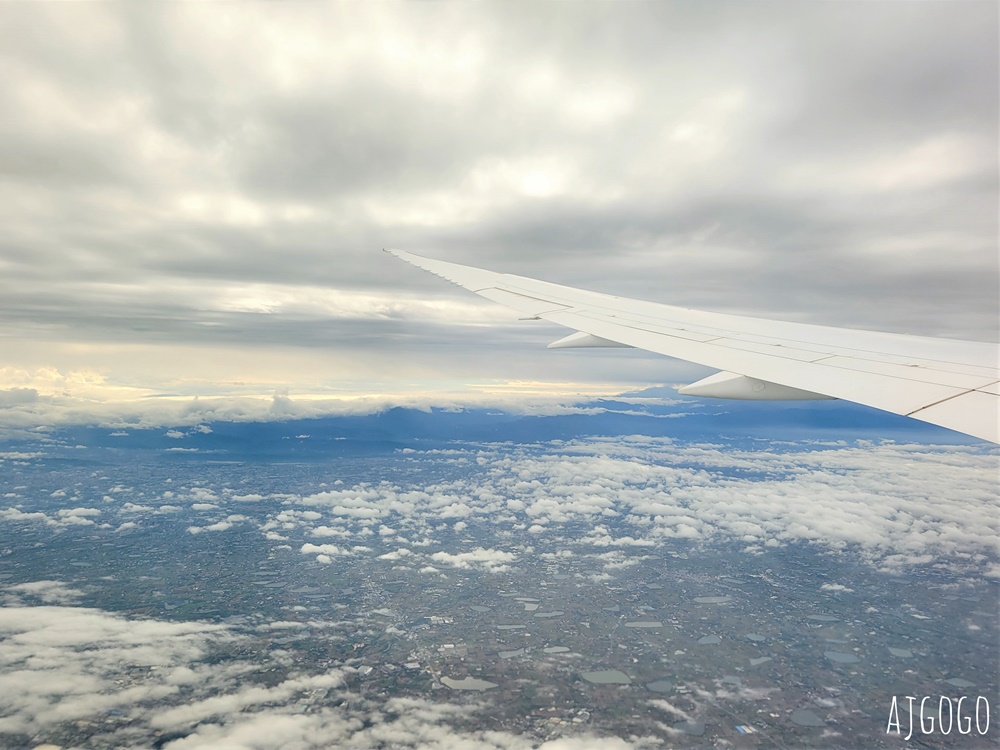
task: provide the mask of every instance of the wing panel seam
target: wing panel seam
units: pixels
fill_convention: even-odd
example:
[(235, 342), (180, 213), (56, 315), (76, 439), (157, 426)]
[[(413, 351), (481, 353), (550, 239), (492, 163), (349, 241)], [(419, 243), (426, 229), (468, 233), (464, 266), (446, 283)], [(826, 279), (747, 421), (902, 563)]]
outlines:
[[(640, 319), (650, 316), (635, 313), (615, 314), (604, 310), (614, 310), (614, 308), (603, 308), (599, 305), (588, 303), (587, 307), (591, 309), (593, 314), (586, 316), (598, 320), (605, 316), (619, 323), (624, 320), (629, 320), (631, 328), (652, 333), (659, 332), (643, 327), (645, 322)], [(797, 346), (816, 347), (816, 342), (792, 337), (785, 338), (777, 336), (751, 333), (734, 328), (729, 334), (748, 337), (752, 341), (766, 345), (776, 345), (759, 339), (767, 339)], [(944, 372), (953, 372), (944, 367), (948, 365), (953, 365), (959, 367), (971, 367), (996, 372), (996, 368), (988, 365), (972, 362), (922, 355), (915, 358), (940, 366)], [(885, 353), (872, 349), (839, 345), (835, 344), (831, 347), (842, 351), (835, 356), (854, 356), (860, 359), (865, 357), (857, 355), (885, 356)], [(681, 324), (671, 318), (665, 318), (663, 322), (671, 325), (678, 330), (682, 330), (681, 325), (689, 326), (686, 330), (703, 335), (712, 335), (714, 334), (695, 330), (699, 328), (711, 330), (714, 326), (702, 325), (696, 325), (693, 331), (690, 323)], [(902, 355), (892, 354), (888, 356), (904, 359), (910, 358)], [(880, 333), (868, 331), (859, 331), (859, 333)], [(935, 369), (924, 365), (918, 365), (926, 369)], [(729, 316), (725, 313), (717, 313), (721, 316)], [(962, 343), (982, 343), (980, 342), (958, 342)], [(876, 358), (871, 361), (881, 361)], [(852, 352), (848, 354), (843, 352)]]
[(968, 394), (971, 393), (977, 392), (977, 389), (969, 389), (962, 392), (939, 400), (921, 407), (913, 411), (906, 413), (905, 416), (913, 416), (919, 412)]
[[(825, 360), (846, 356), (842, 354), (826, 354), (814, 360), (804, 360), (797, 358), (783, 355), (780, 351), (770, 352), (749, 352), (737, 346), (729, 346), (715, 342), (728, 340), (727, 336), (720, 336), (703, 341), (693, 341), (685, 337), (629, 324), (616, 317), (614, 321), (606, 321), (613, 325), (617, 325), (638, 332), (687, 341), (696, 344), (709, 344), (729, 350), (774, 357), (792, 362), (810, 364), (820, 364)], [(959, 386), (951, 385), (934, 380), (905, 377), (905, 369), (907, 365), (881, 362), (877, 360), (868, 360), (855, 357), (860, 362), (869, 362), (901, 368), (902, 373), (876, 373), (862, 368), (837, 365), (823, 365), (832, 369), (872, 374), (907, 382), (942, 386), (954, 388)], [(924, 374), (930, 375), (939, 371), (931, 368), (919, 367)], [(946, 369), (939, 372), (972, 377), (977, 376), (958, 373), (952, 373)], [(576, 311), (584, 317), (599, 320), (601, 319), (586, 315), (584, 311)], [(980, 385), (967, 390), (974, 390), (984, 386)], [(778, 350), (782, 349), (781, 345), (773, 345)], [(566, 310), (559, 310), (558, 313), (566, 313)]]

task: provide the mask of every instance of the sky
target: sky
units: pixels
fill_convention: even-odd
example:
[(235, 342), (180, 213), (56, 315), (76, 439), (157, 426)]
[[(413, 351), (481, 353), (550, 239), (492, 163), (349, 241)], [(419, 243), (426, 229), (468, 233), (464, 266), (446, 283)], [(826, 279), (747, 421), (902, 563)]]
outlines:
[(379, 252), (385, 247), (653, 301), (781, 319), (975, 340), (998, 339), (998, 7), (991, 2), (342, 3), (228, 3), (5, 4), (0, 10), (0, 86), (6, 106), (0, 132), (0, 409), (42, 422), (107, 419), (109, 414), (180, 414), (196, 398), (271, 405), (337, 398), (340, 409), (369, 409), (384, 403), (519, 402), (616, 392), (649, 384), (691, 382), (709, 371), (638, 351), (545, 351), (565, 330), (528, 322)]

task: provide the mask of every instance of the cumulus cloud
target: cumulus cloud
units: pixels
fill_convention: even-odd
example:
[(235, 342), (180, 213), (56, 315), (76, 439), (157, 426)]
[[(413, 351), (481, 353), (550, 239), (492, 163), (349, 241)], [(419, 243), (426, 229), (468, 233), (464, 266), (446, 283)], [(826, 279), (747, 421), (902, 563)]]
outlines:
[(94, 508), (78, 507), (80, 508), (62, 509), (58, 510), (57, 514), (60, 519), (67, 523), (86, 525), (94, 523), (91, 518), (101, 515), (101, 510)]
[(235, 494), (230, 496), (230, 499), (237, 502), (258, 502), (264, 499), (264, 496), (254, 493), (248, 494)]
[(224, 724), (200, 726), (196, 733), (166, 745), (167, 750), (192, 750), (224, 746), (236, 750), (269, 750), (273, 748), (318, 748), (339, 746), (370, 750), (387, 747), (409, 750), (427, 749), (442, 750), (635, 750), (655, 747), (658, 743), (652, 739), (601, 738), (588, 735), (562, 738), (540, 742), (508, 732), (458, 729), (453, 725), (472, 719), (478, 707), (438, 703), (412, 698), (396, 698), (388, 700), (381, 711), (367, 716), (363, 724), (357, 714), (325, 710), (311, 715), (294, 714), (289, 711), (271, 711), (262, 715), (235, 715)]
[[(173, 750), (220, 747), (271, 750), (343, 746), (371, 750), (390, 746), (404, 749), (561, 750), (641, 750), (655, 746), (653, 739), (632, 741), (583, 735), (542, 742), (507, 731), (484, 731), (471, 728), (483, 706), (473, 702), (462, 705), (413, 697), (380, 698), (348, 692), (344, 678), (354, 670), (336, 666), (311, 673), (292, 673), (268, 685), (255, 680), (269, 670), (286, 669), (258, 636), (218, 624), (128, 618), (104, 611), (66, 606), (30, 606), (11, 600), (0, 611), (0, 733), (45, 734), (114, 710), (121, 714), (121, 722), (108, 721), (92, 726), (93, 740), (107, 746), (127, 746), (145, 738), (174, 734), (164, 746)], [(9, 596), (64, 595), (71, 590), (57, 581), (40, 581), (4, 589)], [(303, 627), (306, 623), (273, 621), (263, 632)], [(222, 653), (243, 655), (221, 661), (213, 657)], [(301, 711), (303, 700), (311, 704), (308, 714)]]
[(96, 525), (93, 519), (101, 514), (100, 509), (85, 508), (59, 509), (50, 514), (39, 511), (26, 512), (17, 507), (0, 508), (0, 520), (27, 522), (42, 522), (48, 525), (57, 527), (80, 526), (92, 526)]
[(187, 531), (192, 534), (198, 534), (206, 532), (214, 532), (229, 531), (235, 524), (249, 520), (246, 516), (240, 515), (231, 515), (226, 518), (217, 522), (203, 526), (192, 526), (188, 527)]
[(487, 549), (480, 547), (468, 552), (452, 553), (441, 551), (433, 553), (429, 556), (432, 561), (459, 569), (480, 568), (493, 572), (501, 572), (509, 569), (511, 563), (517, 560), (517, 554), (494, 549)]
[[(468, 509), (477, 522), (528, 530), (534, 537), (559, 538), (575, 524), (584, 524), (563, 546), (601, 552), (605, 570), (634, 565), (642, 554), (678, 539), (692, 543), (739, 542), (750, 552), (804, 542), (834, 551), (847, 550), (886, 570), (925, 563), (988, 571), (997, 559), (1000, 531), (994, 507), (998, 455), (988, 448), (859, 443), (800, 447), (784, 444), (750, 450), (707, 444), (681, 444), (665, 438), (630, 437), (609, 439), (595, 438), (537, 446), (507, 446), (495, 452), (479, 452), (477, 473), (444, 483), (417, 486), (359, 485), (283, 499), (284, 508), (261, 527), (266, 531), (297, 528), (309, 536), (337, 538), (337, 545), (304, 544), (302, 552), (337, 557), (359, 553), (347, 543), (357, 537), (381, 538), (380, 559), (396, 563), (408, 558), (423, 568), (504, 570), (519, 559), (518, 551), (483, 548), (454, 552), (434, 548), (434, 538), (456, 503)], [(315, 507), (338, 516), (337, 525), (320, 524), (300, 514)], [(376, 530), (389, 523), (396, 534), (379, 534)], [(411, 540), (405, 548), (392, 541)]]
[(397, 550), (380, 555), (379, 559), (394, 561), (400, 560), (413, 555), (411, 550), (404, 548), (399, 548)]
[(216, 493), (207, 488), (201, 487), (192, 487), (186, 492), (191, 499), (203, 502), (214, 502), (217, 498)]
[(855, 590), (842, 584), (836, 583), (825, 583), (819, 588), (823, 591), (827, 591), (851, 593)]
[(19, 604), (23, 595), (40, 601), (46, 604), (74, 604), (83, 596), (82, 592), (72, 588), (61, 581), (51, 580), (41, 580), (8, 586), (3, 590), (9, 595), (13, 595), (13, 602)]
[(40, 452), (10, 451), (0, 452), (0, 460), (6, 460), (25, 461), (43, 456), (44, 454)]
[[(227, 487), (183, 487), (171, 491), (211, 516), (188, 529), (193, 534), (230, 531), (238, 524), (252, 524), (273, 541), (287, 542), (323, 563), (340, 557), (363, 556), (420, 568), (502, 570), (521, 561), (520, 547), (444, 547), (449, 534), (479, 533), (484, 524), (502, 531), (527, 531), (533, 539), (560, 540), (567, 551), (628, 552), (624, 558), (603, 560), (605, 572), (677, 540), (698, 544), (737, 542), (750, 554), (791, 544), (808, 544), (834, 551), (847, 551), (887, 570), (927, 564), (989, 573), (997, 563), (1000, 528), (994, 509), (998, 460), (995, 450), (981, 446), (932, 446), (889, 442), (824, 444), (759, 443), (752, 448), (672, 441), (666, 438), (627, 436), (524, 445), (485, 446), (472, 453), (475, 468), (440, 482), (335, 484), (299, 493), (274, 493), (250, 518), (247, 501)], [(93, 526), (103, 511), (85, 506), (48, 510), (21, 503), (0, 509), (0, 522), (41, 523), (54, 527)], [(134, 523), (144, 515), (180, 512), (182, 505), (156, 506), (127, 501), (109, 507), (125, 521)], [(453, 453), (430, 454), (420, 460), (447, 462), (466, 456)]]
[(300, 548), (301, 554), (313, 554), (317, 556), (316, 560), (326, 565), (331, 562), (333, 557), (345, 557), (353, 555), (352, 549), (329, 544), (323, 544), (319, 545), (307, 543)]
[[(146, 682), (126, 687), (115, 685), (124, 664), (167, 666), (175, 663), (196, 661), (204, 655), (211, 643), (228, 637), (223, 626), (198, 623), (168, 623), (148, 620), (130, 620), (98, 610), (53, 606), (6, 606), (0, 609), (0, 663), (0, 703), (4, 709), (0, 724), (0, 733), (32, 733), (44, 727), (84, 718), (116, 707), (147, 706), (176, 694), (177, 687), (165, 684), (154, 675)], [(15, 592), (36, 594), (62, 600), (66, 591), (46, 581), (28, 587), (14, 587)]]
[(287, 701), (294, 695), (306, 690), (325, 689), (339, 686), (344, 682), (339, 672), (325, 674), (286, 680), (272, 687), (247, 687), (235, 692), (209, 698), (182, 706), (155, 713), (149, 723), (154, 727), (176, 729), (199, 723), (209, 718), (224, 716), (241, 712), (252, 706), (270, 703), (282, 703)]

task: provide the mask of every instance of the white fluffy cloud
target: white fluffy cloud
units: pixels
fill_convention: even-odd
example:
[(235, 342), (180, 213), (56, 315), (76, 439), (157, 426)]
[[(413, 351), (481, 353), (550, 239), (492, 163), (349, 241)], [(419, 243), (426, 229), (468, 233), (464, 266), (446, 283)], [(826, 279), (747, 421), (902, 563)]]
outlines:
[(8, 603), (21, 604), (21, 598), (26, 597), (38, 600), (46, 604), (74, 604), (83, 596), (83, 592), (72, 588), (61, 581), (49, 580), (41, 580), (8, 586), (5, 590), (8, 596)]
[[(381, 556), (388, 563), (437, 568), (502, 570), (518, 561), (522, 549), (474, 542), (485, 524), (498, 530), (527, 531), (535, 538), (560, 542), (564, 548), (585, 550), (632, 549), (637, 553), (681, 539), (690, 543), (739, 542), (750, 554), (789, 544), (805, 543), (857, 555), (883, 569), (929, 564), (998, 574), (1000, 522), (995, 512), (996, 480), (1000, 459), (995, 449), (983, 446), (936, 446), (869, 442), (798, 445), (760, 442), (754, 449), (674, 442), (665, 438), (633, 436), (528, 445), (501, 445), (430, 452), (419, 460), (465, 467), (451, 479), (425, 484), (367, 483), (319, 487), (317, 492), (250, 495), (264, 504), (249, 515), (246, 497), (224, 487), (178, 488), (175, 496), (188, 498), (208, 518), (188, 529), (193, 534), (227, 531), (251, 523), (277, 542), (288, 542), (322, 562), (345, 556)], [(82, 506), (56, 510), (29, 508), (24, 502), (0, 509), (0, 523), (44, 523), (51, 526), (93, 525), (106, 510)], [(110, 507), (132, 524), (143, 515), (180, 512), (181, 506), (154, 506), (127, 501)], [(442, 549), (443, 534), (454, 545), (453, 535), (469, 536), (471, 540)], [(568, 537), (568, 527), (583, 526)]]
[(0, 510), (0, 520), (30, 522), (35, 522), (39, 521), (54, 527), (81, 526), (94, 526), (96, 517), (101, 515), (100, 509), (90, 508), (83, 508), (59, 509), (49, 514), (39, 511), (25, 511), (18, 507), (7, 507)]
[(509, 569), (511, 563), (517, 559), (517, 554), (494, 549), (487, 549), (480, 547), (472, 551), (453, 554), (442, 551), (432, 553), (429, 557), (433, 562), (461, 569), (467, 569), (475, 567), (483, 568), (492, 572), (500, 572)]
[[(226, 723), (202, 725), (192, 735), (166, 745), (166, 750), (206, 750), (223, 747), (233, 750), (318, 750), (322, 748), (339, 747), (367, 750), (390, 747), (402, 750), (629, 750), (652, 749), (660, 744), (655, 740), (601, 738), (590, 736), (567, 737), (540, 742), (505, 731), (458, 730), (453, 725), (460, 722), (468, 723), (474, 716), (478, 707), (439, 703), (413, 698), (392, 698), (380, 710), (365, 717), (367, 726), (362, 724), (360, 714), (326, 710), (308, 715), (295, 714), (289, 711), (270, 711), (264, 714), (234, 715)], [(362, 708), (375, 708), (360, 701)]]
[[(255, 674), (282, 667), (280, 656), (268, 653), (267, 642), (224, 625), (128, 618), (100, 610), (61, 606), (27, 606), (22, 597), (68, 597), (72, 589), (57, 581), (40, 581), (6, 588), (7, 605), (0, 609), (0, 732), (42, 736), (63, 725), (118, 710), (122, 720), (95, 725), (92, 740), (105, 746), (138, 746), (167, 731), (186, 735), (165, 745), (172, 750), (192, 750), (224, 747), (233, 750), (318, 750), (335, 746), (365, 750), (389, 747), (411, 750), (638, 750), (655, 746), (649, 741), (583, 736), (540, 742), (505, 731), (480, 731), (467, 728), (483, 707), (474, 703), (462, 705), (409, 697), (380, 699), (349, 692), (344, 679), (353, 670), (337, 667), (311, 673), (290, 674), (273, 684), (255, 684)], [(235, 647), (241, 658), (211, 662), (212, 654)], [(302, 623), (272, 623), (265, 630), (295, 625)], [(309, 713), (302, 713), (303, 701), (311, 706)]]
[[(620, 378), (608, 377), (603, 382), (585, 383), (559, 381), (506, 384), (492, 379), (482, 383), (474, 390), (444, 387), (416, 392), (402, 388), (390, 393), (360, 395), (344, 398), (316, 387), (277, 394), (267, 390), (214, 396), (214, 383), (205, 383), (198, 390), (199, 395), (150, 399), (151, 392), (122, 392), (105, 383), (93, 394), (93, 381), (104, 382), (98, 373), (83, 373), (80, 378), (89, 384), (85, 391), (75, 387), (74, 373), (66, 374), (67, 385), (62, 382), (37, 389), (34, 399), (3, 402), (3, 394), (17, 389), (4, 389), (6, 375), (14, 382), (35, 382), (33, 373), (7, 372), (0, 367), (0, 430), (13, 435), (33, 435), (38, 425), (95, 424), (117, 428), (138, 429), (187, 426), (193, 431), (206, 435), (204, 421), (252, 422), (337, 416), (370, 415), (397, 407), (427, 410), (431, 408), (497, 408), (515, 413), (548, 414), (593, 413), (594, 409), (585, 409), (575, 405), (603, 396), (612, 396), (635, 385)], [(11, 452), (6, 460), (27, 460), (40, 454)], [(166, 435), (180, 440), (190, 434), (171, 429)], [(198, 451), (194, 448), (167, 448), (172, 452)]]
[[(382, 536), (388, 546), (395, 537), (375, 533), (386, 522), (403, 538), (430, 540), (406, 547), (423, 565), (500, 570), (517, 561), (517, 551), (477, 548), (435, 552), (432, 539), (456, 517), (465, 519), (451, 527), (457, 533), (476, 523), (528, 530), (532, 535), (559, 538), (567, 524), (584, 524), (586, 530), (564, 544), (599, 550), (610, 548), (644, 550), (682, 539), (695, 543), (740, 542), (748, 552), (794, 543), (807, 543), (835, 550), (845, 550), (885, 569), (926, 562), (988, 573), (996, 568), (1000, 522), (995, 513), (996, 479), (1000, 456), (991, 448), (859, 443), (797, 447), (776, 444), (775, 449), (726, 449), (712, 444), (678, 444), (668, 439), (636, 436), (612, 439), (596, 438), (537, 446), (504, 446), (476, 455), (478, 471), (464, 478), (425, 486), (363, 485), (284, 499), (285, 508), (274, 518), (315, 537)], [(321, 524), (300, 515), (303, 506), (329, 513)], [(404, 562), (396, 544), (379, 552), (386, 561)], [(332, 555), (354, 554), (346, 546), (330, 545)], [(303, 549), (323, 554), (319, 545), (306, 544)], [(281, 525), (271, 520), (266, 530)]]
[[(131, 620), (98, 610), (53, 606), (6, 606), (0, 609), (0, 703), (3, 707), (0, 732), (31, 733), (60, 722), (82, 719), (117, 707), (141, 711), (140, 706), (164, 700), (178, 691), (163, 679), (169, 672), (148, 671), (149, 667), (165, 668), (200, 660), (211, 644), (230, 637), (222, 626), (200, 623), (170, 623), (152, 620)], [(149, 677), (124, 687), (116, 683), (126, 665), (142, 665)], [(23, 585), (13, 592), (49, 594), (56, 590), (47, 585), (41, 592), (26, 591)]]

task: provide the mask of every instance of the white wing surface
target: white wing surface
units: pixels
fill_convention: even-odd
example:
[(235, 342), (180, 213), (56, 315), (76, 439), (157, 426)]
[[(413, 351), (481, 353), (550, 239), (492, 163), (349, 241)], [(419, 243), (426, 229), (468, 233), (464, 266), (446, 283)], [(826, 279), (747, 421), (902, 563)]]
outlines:
[(548, 320), (579, 332), (551, 344), (553, 348), (577, 346), (631, 346), (715, 368), (722, 372), (681, 389), (682, 394), (766, 400), (839, 398), (931, 423), (1000, 444), (1000, 349), (997, 344), (923, 337), (786, 322), (694, 310), (614, 296), (422, 257), (402, 251), (390, 250), (393, 255), (520, 313), (524, 317)]

